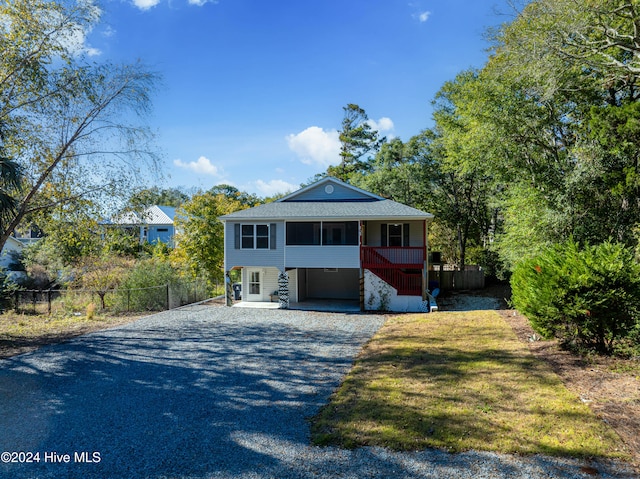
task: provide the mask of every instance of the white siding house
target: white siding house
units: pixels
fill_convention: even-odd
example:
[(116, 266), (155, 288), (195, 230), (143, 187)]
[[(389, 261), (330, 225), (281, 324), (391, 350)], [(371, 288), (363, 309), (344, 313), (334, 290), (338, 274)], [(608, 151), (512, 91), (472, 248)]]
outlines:
[(6, 271), (8, 278), (15, 282), (25, 278), (26, 274), (22, 271), (13, 271), (9, 269), (15, 260), (16, 255), (19, 255), (23, 250), (25, 246), (24, 243), (11, 236), (9, 236), (0, 254), (0, 268)]
[(433, 215), (381, 197), (330, 177), (320, 181), (271, 203), (225, 215), (220, 218), (224, 222), (225, 272), (241, 269), (243, 301), (269, 301), (276, 290), (281, 295), (280, 306), (286, 308), (290, 301), (295, 303), (318, 299), (358, 301), (362, 310), (384, 309), (402, 311), (423, 311), (426, 295), (427, 247), (427, 226)]

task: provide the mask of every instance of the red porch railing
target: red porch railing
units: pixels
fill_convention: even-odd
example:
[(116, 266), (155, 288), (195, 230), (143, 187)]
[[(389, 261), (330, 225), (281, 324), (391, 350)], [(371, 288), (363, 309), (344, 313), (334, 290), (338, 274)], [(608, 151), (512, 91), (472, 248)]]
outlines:
[(425, 251), (425, 247), (373, 247), (363, 246), (361, 249), (361, 258), (362, 266), (367, 269), (378, 268), (391, 268), (422, 269), (424, 265)]
[(378, 268), (376, 269), (370, 269), (370, 271), (395, 288), (399, 295), (403, 295), (418, 296), (422, 294), (422, 273), (408, 273), (398, 269), (388, 269)]
[(414, 270), (422, 270), (424, 266), (425, 251), (425, 247), (361, 247), (361, 259), (362, 267), (368, 269), (397, 290), (399, 295), (422, 295), (422, 273), (410, 272), (402, 271), (407, 269)]

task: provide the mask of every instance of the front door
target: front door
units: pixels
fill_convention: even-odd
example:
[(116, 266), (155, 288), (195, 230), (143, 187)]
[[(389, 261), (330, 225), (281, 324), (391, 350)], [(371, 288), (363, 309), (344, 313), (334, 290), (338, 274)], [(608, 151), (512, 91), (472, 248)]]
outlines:
[(248, 269), (247, 272), (247, 294), (245, 299), (248, 301), (263, 301), (262, 288), (262, 271), (257, 269)]

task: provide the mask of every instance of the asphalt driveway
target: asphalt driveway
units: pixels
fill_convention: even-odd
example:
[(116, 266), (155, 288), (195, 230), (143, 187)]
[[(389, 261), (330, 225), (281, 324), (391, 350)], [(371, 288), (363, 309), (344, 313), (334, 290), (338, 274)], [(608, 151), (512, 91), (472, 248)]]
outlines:
[[(581, 477), (576, 461), (542, 458), (513, 458), (484, 453), (452, 455), (434, 450), (400, 454), (374, 448), (351, 451), (310, 447), (307, 418), (316, 413), (346, 373), (359, 349), (385, 321), (382, 316), (194, 306), (152, 316), (125, 326), (84, 336), (63, 344), (48, 347), (0, 362), (0, 478), (318, 478), (405, 477), (410, 478), (479, 477)], [(606, 474), (600, 477), (631, 477)]]

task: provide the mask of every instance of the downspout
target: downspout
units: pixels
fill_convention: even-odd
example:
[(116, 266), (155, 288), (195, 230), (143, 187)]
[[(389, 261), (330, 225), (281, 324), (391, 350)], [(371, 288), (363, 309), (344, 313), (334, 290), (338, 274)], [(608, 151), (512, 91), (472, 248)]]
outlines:
[(230, 275), (227, 266), (227, 225), (226, 220), (221, 220), (223, 227), (223, 268), (224, 278), (225, 298), (225, 302), (226, 306), (232, 306), (233, 302), (233, 294)]
[[(288, 277), (286, 264), (287, 264), (286, 258), (287, 246), (286, 241), (287, 243), (287, 222), (288, 221), (284, 220), (283, 225), (283, 239), (282, 243), (283, 251), (283, 262), (281, 270), (283, 274), (287, 274), (287, 279)], [(291, 285), (288, 281), (288, 287), (289, 301), (291, 294)], [(296, 287), (296, 300), (298, 300), (297, 293), (297, 284)]]
[(363, 265), (363, 252), (364, 228), (367, 228), (364, 224), (364, 220), (359, 220), (359, 254), (360, 258), (359, 279), (359, 301), (360, 311), (363, 312), (365, 311), (365, 277)]

